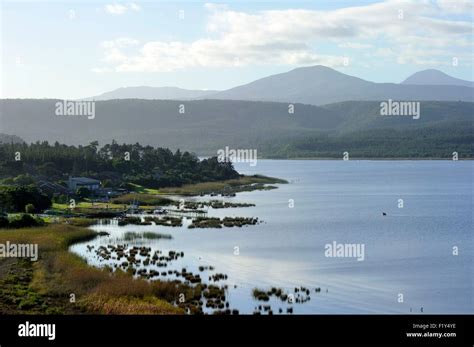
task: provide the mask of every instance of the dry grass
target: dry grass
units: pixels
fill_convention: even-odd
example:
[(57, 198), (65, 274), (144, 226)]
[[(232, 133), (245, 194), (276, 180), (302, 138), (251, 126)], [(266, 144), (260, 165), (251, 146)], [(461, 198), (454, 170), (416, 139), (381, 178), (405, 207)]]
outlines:
[(0, 243), (5, 243), (6, 241), (10, 241), (10, 243), (31, 243), (38, 244), (40, 253), (52, 250), (65, 249), (74, 242), (77, 242), (95, 237), (95, 233), (90, 230), (67, 225), (61, 225), (57, 224), (43, 227), (33, 228), (9, 229), (0, 229)]
[[(78, 299), (76, 303), (70, 305), (77, 305), (82, 311), (92, 313), (135, 314), (170, 314), (183, 313), (182, 309), (175, 307), (169, 303), (175, 300), (180, 289), (178, 284), (169, 282), (150, 282), (140, 279), (135, 279), (129, 274), (122, 271), (112, 273), (106, 269), (100, 269), (88, 266), (84, 260), (68, 251), (68, 246), (75, 242), (89, 239), (95, 236), (94, 232), (88, 229), (69, 225), (51, 225), (46, 227), (17, 229), (0, 229), (0, 244), (8, 241), (18, 243), (37, 243), (39, 247), (39, 261), (33, 264), (33, 275), (29, 286), (34, 293), (48, 298), (48, 302), (56, 302), (64, 307), (69, 304), (63, 299), (74, 293)], [(64, 313), (67, 309), (58, 310)]]
[(176, 187), (164, 188), (160, 189), (160, 193), (165, 194), (192, 195), (197, 195), (203, 193), (205, 194), (217, 191), (221, 191), (230, 188), (236, 188), (242, 186), (248, 186), (254, 184), (266, 184), (287, 183), (287, 181), (276, 178), (269, 177), (257, 175), (252, 176), (242, 176), (236, 179), (224, 180), (226, 181), (207, 182), (184, 185), (181, 187)]
[(182, 314), (182, 310), (152, 296), (148, 296), (140, 299), (132, 297), (111, 298), (110, 296), (99, 294), (95, 294), (87, 297), (83, 300), (84, 304), (88, 306), (92, 312), (103, 314), (128, 314), (132, 315), (137, 314)]
[(173, 202), (172, 200), (162, 197), (155, 195), (149, 194), (133, 193), (129, 193), (113, 199), (111, 200), (115, 204), (122, 204), (127, 205), (135, 202), (141, 205), (148, 205), (159, 206), (168, 205)]
[[(90, 210), (99, 209), (97, 210), (105, 209), (114, 210), (112, 209), (117, 209), (119, 210), (123, 208), (123, 206), (119, 204), (116, 204), (104, 202), (95, 202), (93, 203), (89, 201), (82, 201), (76, 203), (75, 211), (80, 210)], [(67, 204), (53, 203), (52, 208), (56, 210), (70, 210), (70, 208), (69, 204)]]
[(93, 218), (86, 218), (76, 217), (74, 218), (69, 218), (68, 221), (71, 225), (75, 226), (86, 227), (91, 226), (97, 223), (97, 219)]

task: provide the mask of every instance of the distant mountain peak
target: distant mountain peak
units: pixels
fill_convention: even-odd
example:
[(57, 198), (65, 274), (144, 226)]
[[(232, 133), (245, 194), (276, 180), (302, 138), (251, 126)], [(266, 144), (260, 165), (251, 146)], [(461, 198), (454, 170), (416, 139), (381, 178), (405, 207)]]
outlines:
[(415, 73), (410, 76), (400, 84), (423, 85), (450, 85), (457, 86), (474, 87), (474, 82), (460, 79), (451, 76), (439, 70), (435, 69), (427, 69)]
[(290, 71), (299, 70), (318, 70), (333, 71), (337, 72), (338, 71), (330, 67), (323, 65), (311, 65), (313, 66), (308, 66), (298, 67)]
[(86, 99), (89, 100), (101, 100), (124, 99), (137, 99), (160, 100), (164, 99), (175, 100), (187, 100), (200, 98), (204, 98), (217, 92), (212, 90), (191, 90), (170, 86), (159, 87), (143, 86), (132, 86), (128, 87), (123, 87), (92, 97)]
[(284, 73), (289, 74), (297, 72), (319, 73), (324, 74), (344, 75), (346, 76), (353, 77), (330, 67), (322, 65), (312, 65), (314, 66), (309, 66), (299, 67)]

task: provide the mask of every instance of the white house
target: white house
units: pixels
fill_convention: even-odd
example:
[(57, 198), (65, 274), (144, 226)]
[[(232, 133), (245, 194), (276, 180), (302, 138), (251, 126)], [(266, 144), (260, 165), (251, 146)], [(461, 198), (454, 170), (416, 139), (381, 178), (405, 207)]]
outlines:
[(68, 187), (70, 191), (75, 191), (83, 186), (91, 191), (95, 191), (99, 189), (101, 184), (102, 183), (98, 180), (90, 178), (82, 177), (69, 177), (68, 183)]

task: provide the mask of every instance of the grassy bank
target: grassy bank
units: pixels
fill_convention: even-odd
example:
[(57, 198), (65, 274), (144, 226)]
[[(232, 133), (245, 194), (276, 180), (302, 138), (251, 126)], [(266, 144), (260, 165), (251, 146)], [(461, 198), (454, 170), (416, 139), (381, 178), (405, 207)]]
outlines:
[(160, 194), (167, 194), (186, 195), (190, 196), (203, 194), (222, 193), (234, 193), (247, 191), (271, 189), (275, 187), (267, 185), (289, 183), (286, 181), (281, 179), (259, 175), (247, 176), (243, 175), (237, 179), (226, 180), (222, 181), (210, 182), (184, 185), (181, 187), (160, 188)]
[[(104, 209), (115, 210), (113, 209), (119, 210), (123, 210), (124, 206), (123, 204), (117, 203), (119, 204), (101, 202), (82, 201), (78, 202), (77, 201), (75, 208), (73, 209), (74, 211), (91, 210), (97, 210)], [(67, 204), (53, 203), (52, 208), (56, 210), (69, 210), (71, 209), (69, 204)]]
[[(186, 293), (187, 298), (193, 296), (193, 289), (173, 282), (147, 281), (133, 278), (130, 274), (121, 271), (111, 272), (107, 269), (92, 268), (81, 258), (69, 252), (67, 247), (73, 243), (90, 239), (96, 236), (91, 230), (76, 226), (59, 224), (43, 227), (8, 230), (0, 228), (0, 242), (39, 244), (39, 260), (35, 262), (22, 258), (0, 258), (0, 314), (68, 314), (72, 313), (123, 314), (180, 314), (183, 310), (171, 304), (180, 293)], [(75, 295), (75, 302), (71, 302), (71, 294)]]
[(112, 203), (121, 205), (123, 208), (123, 205), (127, 205), (135, 203), (141, 206), (162, 206), (172, 204), (173, 200), (155, 195), (147, 193), (129, 193), (116, 198), (112, 199)]

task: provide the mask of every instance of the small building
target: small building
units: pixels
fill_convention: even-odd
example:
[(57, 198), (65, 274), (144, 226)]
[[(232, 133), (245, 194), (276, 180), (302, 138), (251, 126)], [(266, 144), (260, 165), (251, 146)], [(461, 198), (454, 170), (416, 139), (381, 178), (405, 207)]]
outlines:
[(69, 177), (68, 184), (68, 186), (69, 190), (74, 191), (82, 187), (84, 187), (94, 192), (100, 189), (101, 182), (98, 180), (90, 178), (82, 177)]
[(68, 189), (65, 187), (59, 184), (42, 180), (38, 182), (38, 186), (43, 192), (49, 196), (52, 196), (56, 194), (64, 194), (64, 195), (68, 193)]

